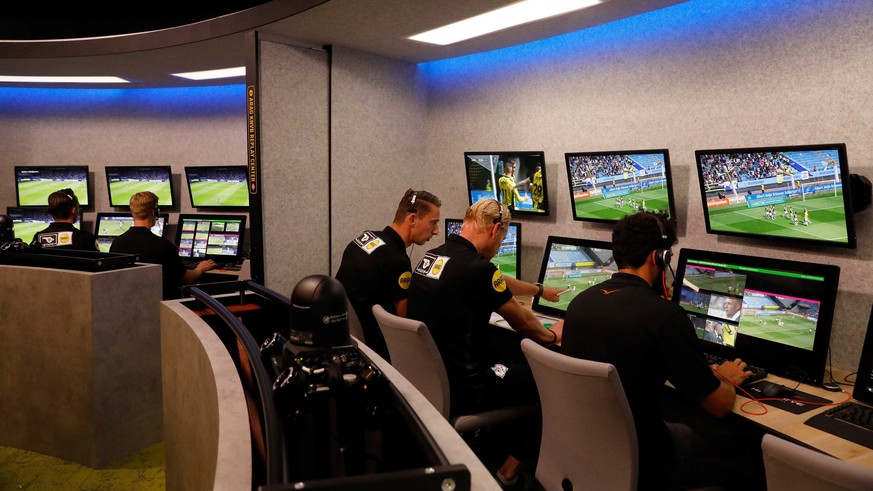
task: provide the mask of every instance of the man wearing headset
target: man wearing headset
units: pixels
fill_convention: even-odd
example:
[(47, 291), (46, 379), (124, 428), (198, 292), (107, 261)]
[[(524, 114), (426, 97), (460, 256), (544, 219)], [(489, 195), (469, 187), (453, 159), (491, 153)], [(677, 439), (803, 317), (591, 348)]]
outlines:
[[(427, 252), (414, 269), (409, 295), (409, 318), (420, 320), (427, 325), (444, 361), (449, 379), (451, 415), (466, 414), (504, 407), (536, 404), (539, 399), (530, 369), (520, 352), (519, 336), (504, 330), (498, 334), (511, 334), (511, 343), (489, 334), (488, 325), (492, 312), (498, 312), (519, 335), (547, 345), (561, 342), (562, 325), (560, 321), (548, 329), (543, 326), (530, 310), (523, 307), (514, 299), (513, 293), (501, 273), (490, 261), (497, 253), (506, 235), (510, 220), (510, 211), (495, 199), (480, 200), (468, 209), (459, 235), (450, 235), (444, 244)], [(514, 433), (506, 459), (498, 471), (497, 477), (504, 486), (516, 483), (524, 464), (533, 464), (533, 457), (539, 446), (539, 416), (533, 421), (515, 424), (510, 431)]]
[(135, 194), (130, 198), (129, 205), (134, 224), (127, 231), (114, 239), (109, 251), (115, 253), (137, 254), (141, 262), (162, 265), (163, 300), (179, 298), (181, 285), (195, 283), (203, 273), (215, 267), (215, 263), (210, 260), (200, 261), (193, 270), (187, 269), (180, 256), (176, 245), (170, 241), (151, 232), (159, 215), (158, 206), (158, 197), (150, 191), (143, 191)]
[(406, 318), (408, 292), (411, 276), (411, 263), (406, 249), (414, 244), (421, 246), (439, 232), (441, 200), (427, 191), (408, 189), (398, 204), (392, 223), (381, 231), (364, 231), (346, 247), (338, 270), (335, 276), (343, 285), (352, 306), (361, 323), (365, 344), (385, 359), (390, 360), (386, 343), (372, 312), (373, 305), (378, 304), (388, 312)]
[(95, 235), (86, 231), (78, 229), (73, 225), (79, 217), (79, 203), (78, 199), (72, 190), (68, 188), (51, 193), (48, 198), (48, 210), (54, 221), (46, 228), (34, 235), (33, 244), (38, 244), (42, 247), (63, 247), (69, 249), (99, 251)]
[[(760, 456), (760, 437), (726, 429), (729, 421), (717, 419), (731, 413), (736, 398), (735, 387), (752, 375), (740, 358), (710, 367), (699, 347), (695, 330), (686, 313), (679, 305), (661, 296), (669, 290), (663, 278), (672, 256), (671, 248), (676, 242), (675, 222), (664, 213), (641, 212), (624, 217), (614, 227), (612, 235), (613, 257), (619, 269), (610, 279), (579, 294), (569, 305), (566, 314), (562, 352), (567, 355), (611, 364), (616, 367), (635, 422), (639, 452), (639, 489), (674, 489), (689, 486), (716, 485), (757, 489), (763, 485)], [(662, 398), (667, 380), (689, 404), (675, 402), (666, 398)], [(665, 423), (665, 419), (675, 420), (678, 413), (682, 424)], [(717, 442), (708, 437), (717, 433), (723, 435)], [(706, 429), (695, 426), (702, 421), (707, 421)]]

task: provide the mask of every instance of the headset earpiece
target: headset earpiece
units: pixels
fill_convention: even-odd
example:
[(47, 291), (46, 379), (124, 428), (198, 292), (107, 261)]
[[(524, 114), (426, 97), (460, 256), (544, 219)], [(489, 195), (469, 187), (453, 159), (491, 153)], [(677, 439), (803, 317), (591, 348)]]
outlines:
[(670, 264), (672, 258), (672, 254), (670, 250), (670, 246), (668, 243), (668, 237), (663, 225), (658, 217), (654, 215), (651, 215), (657, 224), (661, 239), (661, 246), (662, 248), (655, 250), (655, 262), (658, 267), (664, 269)]
[(412, 214), (413, 214), (417, 213), (415, 207), (415, 205), (417, 197), (417, 193), (413, 191), (413, 194), (411, 198), (409, 208), (407, 211)]
[(498, 205), (498, 216), (494, 217), (492, 220), (494, 224), (502, 223), (503, 213), (503, 206), (499, 201), (495, 200), (495, 201)]

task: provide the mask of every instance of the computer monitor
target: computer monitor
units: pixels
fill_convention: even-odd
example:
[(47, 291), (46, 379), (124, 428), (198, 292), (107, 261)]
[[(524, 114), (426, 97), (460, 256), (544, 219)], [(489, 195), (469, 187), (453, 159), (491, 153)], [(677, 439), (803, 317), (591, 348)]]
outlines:
[(192, 206), (199, 208), (247, 208), (249, 204), (249, 198), (247, 176), (248, 168), (244, 165), (211, 166), (185, 167), (186, 181)]
[[(95, 235), (97, 239), (99, 248), (103, 252), (108, 252), (115, 237), (119, 236), (133, 226), (133, 217), (128, 213), (120, 213), (102, 212), (97, 214), (95, 226)], [(163, 236), (164, 230), (167, 223), (168, 216), (162, 215), (157, 218), (155, 225), (150, 229), (156, 236)]]
[(556, 236), (549, 236), (545, 248), (542, 264), (539, 272), (538, 281), (545, 286), (559, 289), (559, 302), (553, 303), (534, 297), (532, 310), (563, 318), (570, 303), (579, 293), (610, 278), (618, 270), (613, 258), (611, 242)]
[(854, 248), (856, 241), (849, 185), (844, 183), (849, 175), (845, 143), (816, 145), (769, 147), (696, 151), (699, 183), (707, 232), (713, 234), (764, 238), (799, 243)]
[(481, 199), (501, 199), (501, 178), (508, 170), (509, 165), (515, 166), (512, 176), (519, 196), (513, 199), (513, 214), (549, 215), (549, 205), (545, 161), (543, 151), (510, 152), (464, 152), (469, 202), (470, 206)]
[[(38, 208), (34, 207), (7, 207), (7, 215), (12, 220), (15, 237), (29, 244), (33, 239), (34, 235), (49, 226), (54, 220), (47, 207)], [(73, 224), (77, 228), (81, 229), (81, 212)]]
[(106, 166), (105, 169), (110, 205), (116, 207), (129, 207), (130, 197), (138, 192), (151, 191), (157, 195), (160, 206), (174, 206), (173, 197), (172, 172), (170, 166)]
[(675, 218), (675, 211), (669, 153), (666, 149), (650, 150), (565, 153), (565, 160), (574, 221), (615, 222), (627, 215), (642, 211), (663, 211)]
[(184, 258), (199, 259), (211, 259), (219, 263), (242, 262), (242, 249), (247, 216), (242, 215), (184, 214), (180, 214), (177, 230), (176, 244), (179, 249), (179, 255)]
[(72, 189), (79, 201), (80, 206), (89, 206), (91, 202), (90, 197), (90, 187), (89, 170), (87, 166), (73, 166), (54, 165), (50, 166), (14, 166), (16, 186), (17, 203), (19, 207), (46, 207), (48, 203), (48, 196), (53, 192), (67, 188)]
[(673, 299), (687, 311), (704, 351), (728, 359), (740, 358), (749, 363), (790, 378), (820, 385), (823, 376), (835, 305), (840, 270), (838, 266), (681, 248), (677, 265)]
[[(492, 262), (501, 272), (501, 274), (515, 278), (519, 278), (521, 269), (521, 223), (517, 222), (510, 222), (506, 236), (496, 256), (492, 258)], [(456, 234), (460, 234), (463, 219), (446, 218), (444, 230), (446, 239), (449, 235)]]

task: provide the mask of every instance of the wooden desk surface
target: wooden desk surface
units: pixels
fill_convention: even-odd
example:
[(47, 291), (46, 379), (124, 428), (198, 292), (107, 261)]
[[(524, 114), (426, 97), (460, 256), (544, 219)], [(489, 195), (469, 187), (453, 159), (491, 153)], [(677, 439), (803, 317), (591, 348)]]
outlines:
[[(803, 443), (840, 459), (873, 468), (873, 450), (804, 424), (812, 416), (823, 412), (833, 406), (823, 406), (798, 415), (761, 403), (747, 402), (751, 399), (739, 394), (733, 410), (734, 413), (761, 426), (768, 431)], [(852, 386), (843, 386), (843, 392), (833, 392), (811, 385), (801, 384), (797, 390), (833, 401), (835, 405), (851, 399)], [(770, 374), (765, 380), (791, 387), (798, 385), (796, 381)], [(833, 377), (837, 380), (842, 380), (848, 373), (835, 368)], [(762, 415), (748, 413), (764, 413), (762, 406), (768, 411)]]

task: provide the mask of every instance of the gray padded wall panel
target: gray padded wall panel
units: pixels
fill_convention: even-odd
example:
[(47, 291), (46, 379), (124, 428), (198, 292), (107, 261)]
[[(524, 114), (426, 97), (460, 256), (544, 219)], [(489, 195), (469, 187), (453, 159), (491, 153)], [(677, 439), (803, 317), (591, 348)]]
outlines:
[(327, 52), (262, 41), (260, 45), (260, 103), (261, 187), (263, 204), (265, 285), (288, 297), (297, 281), (310, 274), (329, 274), (328, 247), (323, 246), (328, 242), (329, 195), (328, 156), (328, 83), (329, 77), (328, 56)]
[(523, 223), (523, 278), (532, 281), (538, 271), (547, 234), (610, 240), (610, 226), (573, 221), (564, 160), (564, 152), (669, 148), (672, 161), (682, 246), (835, 264), (842, 268), (834, 330), (831, 337), (834, 365), (854, 372), (873, 297), (871, 210), (856, 216), (859, 247), (855, 250), (792, 247), (765, 242), (706, 235), (694, 161), (694, 149), (835, 142), (847, 143), (850, 171), (873, 178), (869, 156), (873, 154), (870, 108), (873, 97), (873, 48), (868, 38), (873, 19), (873, 2), (856, 0), (842, 2), (783, 2), (763, 15), (752, 5), (744, 15), (711, 29), (684, 27), (685, 18), (677, 14), (675, 26), (646, 28), (644, 21), (636, 19), (638, 29), (626, 39), (612, 38), (597, 30), (585, 31), (506, 54), (486, 53), (421, 69), (427, 77), (429, 102), (427, 145), (423, 168), (444, 200), (443, 216), (461, 216), (467, 205), (464, 184), (463, 152), (470, 150), (545, 150), (553, 215), (547, 219), (519, 218)]
[[(332, 148), (332, 273), (337, 272), (344, 247), (364, 229), (382, 229), (392, 221), (397, 205), (407, 188), (431, 190), (433, 184), (424, 170), (423, 147), (425, 100), (415, 65), (335, 46), (333, 50), (331, 90), (332, 94), (331, 144)], [(421, 255), (432, 243), (413, 249), (413, 260)]]

